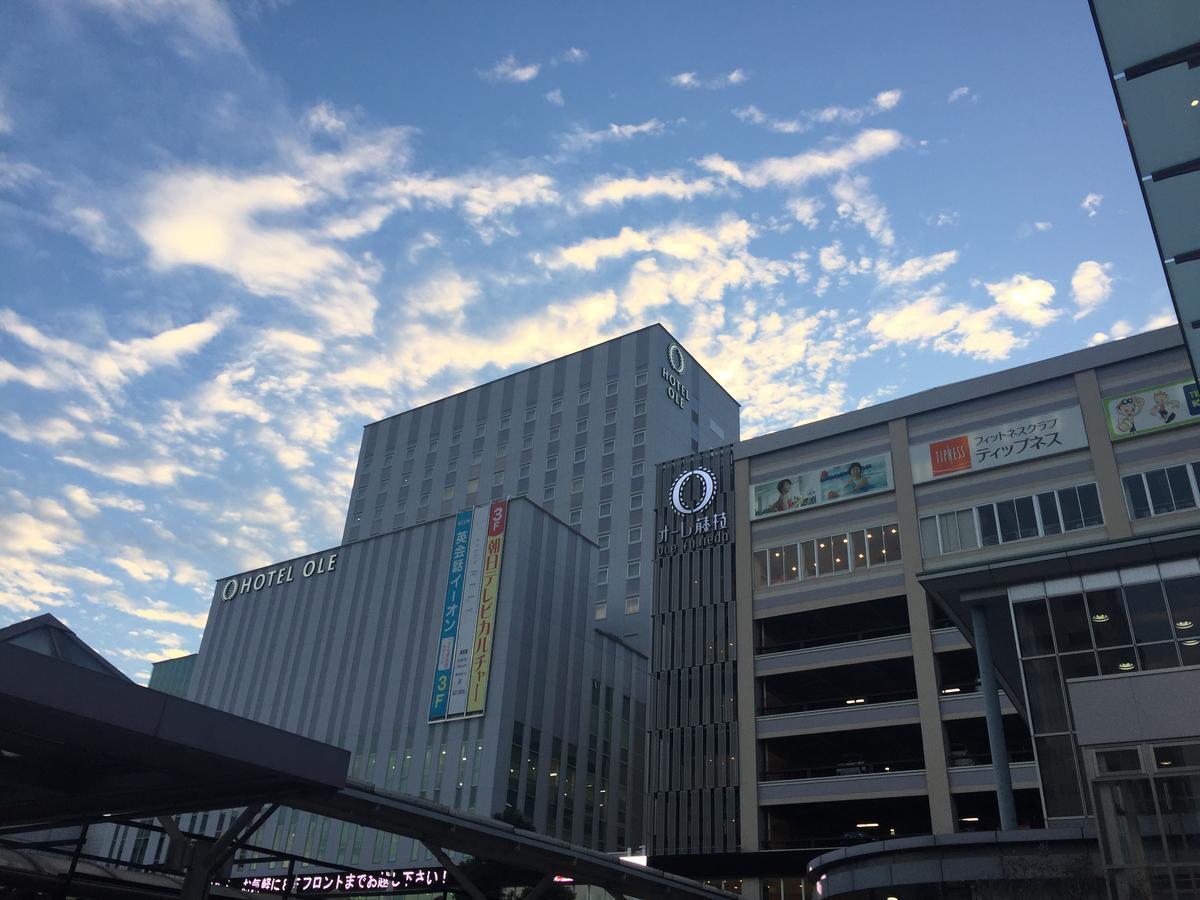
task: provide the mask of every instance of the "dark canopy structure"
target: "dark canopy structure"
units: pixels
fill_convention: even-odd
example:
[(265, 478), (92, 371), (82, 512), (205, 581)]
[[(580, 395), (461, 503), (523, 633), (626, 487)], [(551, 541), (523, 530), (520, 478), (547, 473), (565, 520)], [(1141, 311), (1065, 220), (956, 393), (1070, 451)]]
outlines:
[[(0, 886), (60, 896), (187, 898), (201, 900), (212, 892), (225, 896), (249, 896), (213, 885), (236, 853), (262, 853), (278, 862), (287, 858), (254, 845), (254, 833), (280, 805), (421, 840), (449, 872), (456, 891), (484, 900), (449, 853), (503, 861), (530, 871), (536, 884), (526, 896), (536, 900), (559, 876), (602, 887), (615, 896), (720, 900), (730, 894), (509, 825), (347, 780), (348, 751), (133, 684), (51, 617), (41, 617), (36, 628), (14, 626), (0, 631), (0, 823)], [(129, 822), (170, 834), (173, 848), (165, 867), (131, 867), (120, 860), (82, 857), (82, 833), (74, 843), (44, 839), (62, 826), (82, 826), (105, 821)], [(208, 810), (240, 810), (223, 834), (215, 836), (181, 834), (175, 816)], [(48, 627), (62, 630), (53, 640), (19, 641), (5, 639)], [(347, 871), (332, 861), (293, 857), (315, 870)], [(68, 644), (89, 653), (61, 652)]]

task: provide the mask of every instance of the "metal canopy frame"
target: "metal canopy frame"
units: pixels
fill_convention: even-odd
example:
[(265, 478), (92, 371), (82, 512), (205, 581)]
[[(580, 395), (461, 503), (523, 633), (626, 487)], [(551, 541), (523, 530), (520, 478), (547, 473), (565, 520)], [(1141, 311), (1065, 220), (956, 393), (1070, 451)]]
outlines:
[[(167, 868), (84, 856), (82, 833), (72, 848), (51, 840), (21, 851), (70, 858), (64, 871), (29, 875), (40, 864), (31, 858), (23, 871), (0, 862), (0, 886), (65, 896), (202, 900), (211, 895), (251, 897), (211, 885), (215, 877), (238, 852), (287, 863), (290, 873), (299, 862), (332, 872), (355, 871), (333, 862), (273, 851), (253, 843), (254, 833), (279, 806), (422, 841), (455, 877), (457, 890), (484, 900), (449, 856), (452, 851), (529, 870), (534, 886), (529, 900), (537, 900), (558, 874), (602, 888), (615, 897), (727, 900), (731, 894), (658, 870), (624, 863), (606, 854), (348, 779), (348, 751), (152, 690), (20, 647), (0, 645), (0, 797), (0, 858), (17, 833), (111, 821), (169, 834), (184, 852), (172, 879)], [(218, 836), (182, 833), (172, 816), (215, 810), (238, 810), (231, 825)]]

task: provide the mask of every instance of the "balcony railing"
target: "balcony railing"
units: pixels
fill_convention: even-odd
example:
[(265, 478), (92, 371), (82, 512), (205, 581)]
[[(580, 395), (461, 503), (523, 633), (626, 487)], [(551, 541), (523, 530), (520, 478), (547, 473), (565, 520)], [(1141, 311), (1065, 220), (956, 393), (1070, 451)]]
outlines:
[(857, 776), (871, 774), (887, 774), (901, 772), (922, 771), (925, 766), (924, 760), (920, 758), (898, 760), (883, 762), (847, 761), (829, 765), (760, 772), (759, 781), (799, 780), (843, 776)]
[(799, 703), (764, 706), (758, 710), (757, 715), (762, 716), (778, 715), (791, 713), (846, 708), (905, 700), (917, 700), (917, 693), (915, 687), (904, 691), (876, 692), (839, 698), (817, 699)]

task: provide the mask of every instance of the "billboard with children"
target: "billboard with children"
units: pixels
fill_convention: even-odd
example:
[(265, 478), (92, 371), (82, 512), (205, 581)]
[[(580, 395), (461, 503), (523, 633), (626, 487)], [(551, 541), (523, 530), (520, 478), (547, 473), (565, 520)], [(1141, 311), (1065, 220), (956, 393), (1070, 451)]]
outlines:
[(844, 461), (818, 469), (800, 472), (753, 485), (752, 490), (754, 501), (751, 518), (756, 519), (846, 500), (869, 494), (890, 490), (893, 486), (890, 454), (886, 453)]
[(1194, 379), (1171, 384), (1148, 387), (1104, 398), (1105, 409), (1110, 437), (1117, 440), (1200, 421), (1200, 388)]

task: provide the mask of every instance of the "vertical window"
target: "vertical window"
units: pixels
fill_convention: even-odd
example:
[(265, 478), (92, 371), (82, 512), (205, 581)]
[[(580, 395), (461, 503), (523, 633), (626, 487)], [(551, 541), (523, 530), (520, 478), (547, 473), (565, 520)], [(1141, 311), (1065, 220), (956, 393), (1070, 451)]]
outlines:
[(551, 413), (556, 413), (561, 412), (562, 408), (562, 402), (563, 402), (561, 397), (556, 397), (552, 399), (551, 408)]
[(575, 507), (570, 510), (569, 515), (569, 525), (577, 525), (581, 524), (582, 516), (582, 509), (579, 507)]
[(582, 417), (577, 420), (577, 434), (584, 433), (588, 430), (588, 417)]
[(480, 438), (484, 437), (486, 432), (486, 422), (481, 421), (477, 423), (475, 431), (475, 437)]
[(636, 462), (632, 464), (631, 471), (631, 477), (637, 478), (638, 477), (642, 477), (644, 472), (644, 463), (640, 462)]
[(613, 474), (614, 470), (611, 468), (602, 469), (601, 476), (601, 485), (609, 485), (613, 483)]
[(555, 484), (546, 484), (544, 490), (543, 498), (548, 501), (554, 499), (555, 495)]
[(630, 510), (639, 510), (642, 508), (643, 496), (641, 492), (635, 492), (630, 495), (629, 506)]
[(602, 518), (611, 516), (612, 512), (612, 501), (604, 501), (599, 504), (599, 516)]
[(618, 381), (614, 379), (615, 380), (610, 380), (607, 384), (607, 396), (615, 396), (618, 392)]
[(608, 425), (615, 424), (617, 415), (615, 408), (611, 410), (607, 410), (605, 414), (605, 424)]
[(633, 433), (633, 446), (640, 446), (645, 444), (645, 430), (638, 430)]
[(586, 461), (586, 447), (575, 448), (573, 460), (577, 463)]
[(642, 530), (640, 526), (636, 526), (629, 529), (628, 536), (628, 543), (635, 544), (641, 542)]
[(599, 567), (597, 571), (597, 584), (604, 585), (608, 583), (608, 567), (604, 566), (605, 567)]
[(553, 455), (547, 457), (546, 467), (548, 471), (557, 469), (558, 459), (557, 455)]
[(607, 610), (607, 605), (605, 601), (598, 601), (595, 606), (594, 618), (597, 620), (602, 620), (606, 618)]
[(630, 561), (627, 566), (627, 577), (631, 579), (640, 577), (640, 561)]
[(531, 406), (526, 409), (525, 421), (528, 422), (526, 423), (535, 421), (536, 417), (536, 407)]
[(580, 391), (578, 403), (582, 405), (586, 404), (590, 402), (590, 389), (584, 389)]
[(645, 414), (646, 410), (646, 400), (640, 400), (635, 402), (634, 409), (634, 415), (641, 415)]
[(631, 594), (626, 597), (626, 606), (625, 610), (626, 614), (634, 614), (640, 611), (640, 595), (636, 594)]
[(636, 372), (635, 375), (635, 386), (644, 386), (647, 382), (647, 371), (643, 369)]

